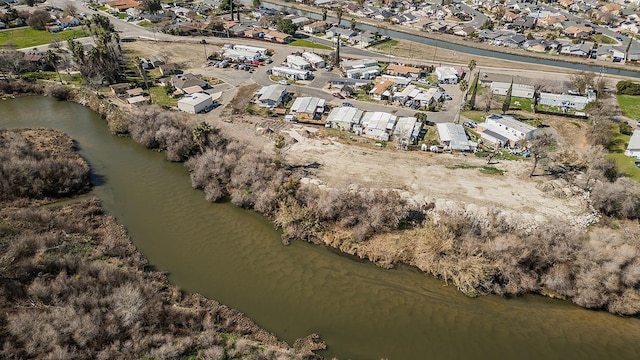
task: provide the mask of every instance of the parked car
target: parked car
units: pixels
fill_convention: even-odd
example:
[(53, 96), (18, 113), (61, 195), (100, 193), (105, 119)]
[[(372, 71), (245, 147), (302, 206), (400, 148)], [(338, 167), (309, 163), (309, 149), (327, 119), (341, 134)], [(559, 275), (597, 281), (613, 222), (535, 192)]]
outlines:
[(423, 78), (421, 78), (417, 80), (419, 82), (417, 83), (425, 84), (429, 85), (430, 83), (427, 79)]
[(344, 99), (344, 95), (343, 97), (340, 93), (332, 93), (332, 96), (340, 99)]
[(289, 84), (287, 80), (279, 80), (278, 83), (283, 85), (287, 85)]
[(446, 100), (452, 100), (452, 98), (449, 94), (445, 93), (444, 96)]
[(347, 102), (343, 102), (342, 105), (344, 107), (353, 107), (353, 105), (351, 103)]

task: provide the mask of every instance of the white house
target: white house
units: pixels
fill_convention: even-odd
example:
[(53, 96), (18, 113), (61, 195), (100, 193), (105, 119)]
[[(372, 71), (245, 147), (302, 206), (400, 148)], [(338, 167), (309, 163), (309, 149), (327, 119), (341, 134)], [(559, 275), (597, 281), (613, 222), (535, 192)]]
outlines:
[(256, 47), (248, 45), (243, 45), (237, 44), (239, 45), (233, 45), (233, 48), (237, 50), (241, 50), (248, 51), (253, 53), (257, 53), (263, 56), (263, 57), (267, 56), (267, 54), (268, 50), (266, 48)]
[(438, 123), (436, 126), (441, 143), (446, 148), (451, 150), (466, 151), (475, 151), (478, 144), (469, 140), (462, 125), (451, 123)]
[(501, 146), (509, 145), (514, 146), (517, 142), (529, 140), (533, 138), (536, 128), (530, 125), (524, 123), (508, 115), (501, 115), (495, 114), (486, 118), (484, 123), (478, 125), (482, 138), (491, 143)]
[(458, 72), (452, 67), (437, 67), (435, 70), (439, 82), (442, 83), (454, 84), (458, 82), (459, 81), (458, 76)]
[(397, 116), (384, 112), (368, 112), (363, 115), (361, 122), (361, 129), (355, 129), (356, 133), (363, 136), (383, 141), (389, 141), (390, 135), (394, 128), (397, 120)]
[(379, 75), (380, 75), (380, 67), (378, 64), (378, 62), (372, 59), (362, 59), (358, 60), (343, 60), (341, 63), (341, 67), (345, 72), (348, 78), (357, 79), (372, 79)]
[(259, 97), (258, 101), (260, 107), (269, 108), (274, 108), (282, 104), (285, 100), (288, 94), (287, 90), (285, 85), (275, 84), (277, 85), (272, 85), (263, 87), (258, 93)]
[(400, 140), (405, 139), (410, 142), (414, 144), (418, 142), (418, 138), (423, 126), (422, 122), (418, 122), (416, 117), (400, 117), (398, 119), (393, 132), (393, 136), (395, 140)]
[(325, 67), (325, 62), (323, 58), (317, 54), (310, 52), (302, 52), (302, 57), (312, 65), (316, 69)]
[(295, 80), (307, 80), (312, 78), (311, 72), (307, 70), (300, 70), (287, 67), (274, 67), (271, 69), (271, 73), (276, 76), (284, 77), (288, 79)]
[(213, 106), (213, 101), (211, 96), (207, 94), (201, 93), (196, 93), (189, 95), (182, 98), (177, 102), (178, 108), (182, 111), (193, 114), (197, 114), (210, 108)]
[(325, 32), (328, 27), (329, 27), (330, 23), (326, 21), (317, 21), (310, 24), (304, 25), (302, 30), (305, 32), (312, 34), (320, 33), (321, 32)]
[(634, 131), (631, 137), (625, 153), (628, 156), (640, 159), (640, 130), (634, 130)]
[(286, 58), (286, 62), (287, 66), (293, 69), (300, 70), (307, 70), (311, 68), (311, 65), (304, 57), (296, 55), (288, 55)]
[(352, 131), (355, 125), (359, 125), (363, 115), (363, 111), (354, 107), (339, 107), (332, 110), (327, 117), (325, 126), (345, 131)]
[(591, 94), (591, 93), (586, 96), (546, 93), (542, 92), (544, 93), (540, 93), (539, 102), (540, 105), (551, 106), (567, 109), (583, 110), (589, 102), (595, 100), (595, 95)]

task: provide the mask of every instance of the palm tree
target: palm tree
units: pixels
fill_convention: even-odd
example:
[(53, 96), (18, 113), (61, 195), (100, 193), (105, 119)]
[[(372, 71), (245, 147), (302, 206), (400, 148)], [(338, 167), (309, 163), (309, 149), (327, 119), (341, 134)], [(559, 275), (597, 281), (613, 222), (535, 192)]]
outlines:
[(51, 50), (47, 50), (46, 55), (45, 54), (46, 59), (54, 68), (59, 78), (60, 84), (62, 84), (63, 83), (57, 65), (57, 61), (58, 59), (56, 54)]
[(338, 21), (338, 26), (340, 25), (343, 14), (343, 9), (344, 8), (340, 7), (336, 9), (336, 14)]
[(468, 84), (467, 80), (461, 80), (459, 84), (459, 86), (460, 90), (464, 93), (468, 88)]
[(357, 25), (357, 23), (355, 17), (353, 17), (351, 18), (350, 29), (354, 32)]
[(471, 59), (469, 63), (469, 69), (470, 73), (473, 72), (474, 68), (476, 67), (476, 63), (475, 59)]
[(322, 20), (325, 21), (326, 21), (327, 17), (327, 10), (328, 12), (327, 8), (323, 8), (322, 13)]

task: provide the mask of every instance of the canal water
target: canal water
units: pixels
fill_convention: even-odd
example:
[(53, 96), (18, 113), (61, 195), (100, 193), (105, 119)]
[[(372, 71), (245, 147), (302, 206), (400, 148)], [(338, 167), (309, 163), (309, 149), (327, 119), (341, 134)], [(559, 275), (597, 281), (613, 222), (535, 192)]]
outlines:
[[(391, 37), (393, 39), (403, 39), (441, 48), (473, 55), (527, 63), (553, 66), (576, 71), (585, 71), (630, 77), (640, 78), (640, 69), (634, 70), (626, 70), (611, 68), (607, 68), (600, 65), (591, 65), (565, 62), (560, 59), (558, 60), (544, 59), (477, 48), (424, 37), (419, 35), (420, 30), (412, 29), (418, 35), (409, 33), (396, 31), (358, 23), (357, 28), (361, 30), (365, 30), (377, 32), (382, 35)], [(289, 13), (309, 17), (307, 18), (318, 20), (322, 18), (322, 15), (305, 11), (290, 7), (286, 7), (263, 1), (262, 6), (266, 8), (285, 11)], [(350, 23), (350, 18), (343, 17), (342, 22), (344, 25)], [(328, 15), (327, 19), (336, 23), (338, 18), (333, 18)], [(243, 0), (242, 2), (251, 7), (250, 0)]]
[(101, 198), (107, 210), (128, 228), (135, 244), (158, 270), (170, 272), (170, 280), (185, 291), (198, 292), (244, 312), (261, 326), (290, 343), (313, 332), (318, 332), (330, 347), (321, 355), (343, 359), (611, 359), (640, 359), (640, 319), (623, 318), (600, 312), (585, 310), (567, 302), (534, 296), (511, 299), (489, 296), (472, 299), (464, 296), (442, 282), (410, 269), (385, 270), (368, 263), (357, 262), (321, 247), (298, 241), (289, 246), (282, 245), (279, 234), (267, 220), (254, 212), (243, 210), (230, 204), (213, 204), (205, 201), (203, 192), (191, 188), (187, 171), (183, 165), (165, 161), (163, 154), (147, 150), (130, 139), (110, 135), (105, 124), (96, 113), (80, 105), (41, 97), (27, 97), (0, 102), (0, 128), (27, 127), (45, 127), (63, 130), (78, 142), (81, 154), (90, 164), (95, 174), (95, 195)]

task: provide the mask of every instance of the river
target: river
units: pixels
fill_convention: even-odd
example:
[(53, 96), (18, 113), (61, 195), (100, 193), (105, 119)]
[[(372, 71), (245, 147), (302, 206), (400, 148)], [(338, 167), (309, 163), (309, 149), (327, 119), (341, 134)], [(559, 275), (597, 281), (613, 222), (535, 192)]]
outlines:
[[(405, 32), (401, 32), (358, 23), (357, 28), (361, 30), (367, 30), (380, 33), (382, 35), (388, 36), (394, 39), (402, 39), (420, 43), (441, 48), (473, 55), (527, 63), (553, 66), (576, 71), (586, 71), (637, 78), (640, 78), (640, 69), (631, 68), (627, 70), (603, 67), (604, 64), (600, 65), (599, 64), (591, 65), (576, 63), (572, 63), (562, 60), (562, 56), (557, 60), (538, 58), (529, 56), (513, 54), (457, 44), (413, 34)], [(321, 20), (323, 15), (297, 9), (292, 7), (287, 7), (263, 1), (262, 6), (266, 8), (285, 11), (289, 13), (308, 17), (309, 19)], [(342, 24), (346, 24), (350, 23), (351, 16), (345, 14), (342, 20)], [(241, 3), (251, 6), (250, 0), (242, 0)], [(338, 19), (328, 16), (327, 19), (334, 22)], [(409, 32), (421, 33), (415, 29), (408, 29)]]
[(640, 359), (640, 319), (618, 317), (607, 313), (586, 310), (566, 302), (532, 295), (510, 300), (491, 296), (470, 299), (440, 281), (411, 269), (384, 270), (368, 263), (358, 262), (321, 247), (297, 241), (288, 246), (282, 245), (279, 234), (268, 221), (258, 214), (227, 204), (215, 204), (205, 201), (203, 192), (191, 188), (187, 170), (183, 165), (165, 161), (163, 154), (147, 150), (130, 139), (110, 135), (105, 124), (96, 113), (80, 105), (41, 97), (27, 97), (0, 102), (0, 128), (23, 127), (46, 127), (63, 130), (78, 142), (81, 154), (90, 164), (94, 173), (95, 195), (101, 198), (107, 210), (127, 227), (135, 244), (158, 270), (169, 272), (171, 281), (187, 292), (198, 292), (244, 312), (261, 326), (289, 343), (312, 332), (318, 332), (330, 347), (321, 355), (343, 359), (456, 359), (463, 358), (486, 359), (508, 358), (529, 359)]

